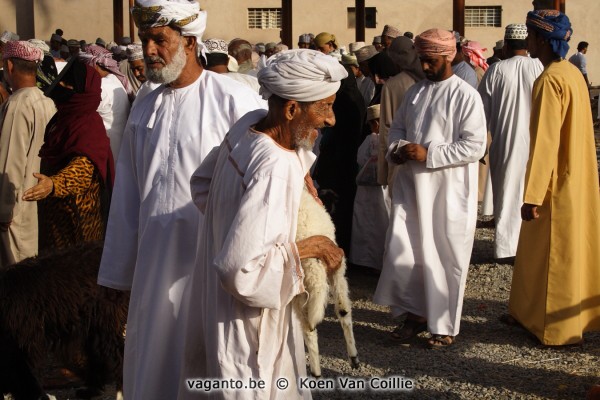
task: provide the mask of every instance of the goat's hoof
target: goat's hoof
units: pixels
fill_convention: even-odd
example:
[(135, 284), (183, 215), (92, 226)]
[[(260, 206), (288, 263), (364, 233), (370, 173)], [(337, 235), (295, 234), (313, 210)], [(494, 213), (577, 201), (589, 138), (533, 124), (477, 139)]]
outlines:
[(360, 362), (358, 356), (354, 356), (356, 357), (350, 357), (351, 365), (353, 369), (356, 369), (360, 367)]

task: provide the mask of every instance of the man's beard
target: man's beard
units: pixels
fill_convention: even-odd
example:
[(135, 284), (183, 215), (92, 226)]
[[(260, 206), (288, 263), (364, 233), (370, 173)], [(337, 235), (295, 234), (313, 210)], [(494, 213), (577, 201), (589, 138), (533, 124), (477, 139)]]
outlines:
[[(160, 83), (169, 84), (178, 79), (185, 66), (187, 60), (184, 48), (183, 41), (180, 41), (178, 49), (171, 62), (168, 64), (161, 58), (157, 56), (151, 57), (145, 57), (144, 61), (146, 65), (146, 78), (154, 83)], [(148, 63), (152, 62), (160, 62), (164, 64), (163, 68), (155, 69), (148, 67)]]
[(300, 148), (308, 151), (312, 151), (314, 147), (315, 142), (315, 138), (311, 137), (313, 135), (309, 134), (305, 135), (304, 136), (302, 132), (297, 132), (294, 137), (294, 145), (296, 149)]

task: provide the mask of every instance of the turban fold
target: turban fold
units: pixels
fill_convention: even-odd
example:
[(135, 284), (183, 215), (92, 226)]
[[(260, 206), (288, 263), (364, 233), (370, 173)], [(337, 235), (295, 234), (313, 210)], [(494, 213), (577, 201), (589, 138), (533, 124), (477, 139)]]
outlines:
[(335, 48), (339, 48), (339, 45), (335, 36), (335, 35), (325, 32), (323, 32), (319, 34), (314, 38), (314, 42), (317, 47), (321, 47), (326, 44), (332, 41), (335, 46)]
[(526, 40), (527, 36), (527, 26), (524, 24), (511, 24), (505, 27), (505, 31), (504, 40)]
[(379, 119), (380, 115), (380, 106), (381, 105), (378, 104), (370, 106), (367, 109), (367, 121), (370, 121), (375, 119)]
[(39, 63), (43, 60), (44, 56), (43, 51), (35, 46), (31, 43), (27, 41), (10, 41), (6, 43), (3, 52), (3, 60), (14, 58), (22, 59), (22, 60)]
[(429, 56), (448, 56), (449, 60), (453, 60), (456, 55), (456, 43), (455, 35), (450, 31), (438, 29), (431, 29), (422, 33), (416, 37), (414, 42), (415, 48), (419, 54)]
[(311, 38), (309, 34), (303, 34), (299, 36), (299, 43), (301, 43), (310, 44), (311, 40)]
[(543, 37), (548, 40), (554, 53), (564, 59), (569, 49), (568, 42), (572, 35), (573, 31), (568, 17), (564, 14), (556, 10), (537, 10), (528, 12), (526, 23), (527, 27), (534, 30)]
[(144, 58), (143, 53), (143, 49), (141, 45), (136, 44), (132, 44), (127, 46), (127, 57), (129, 62), (133, 61), (140, 60)]
[(102, 38), (98, 37), (95, 42), (95, 44), (103, 47), (106, 47), (106, 42)]
[(358, 63), (360, 63), (368, 60), (378, 54), (378, 52), (374, 45), (369, 45), (367, 46), (362, 47), (355, 51), (355, 54), (357, 58)]
[(118, 63), (112, 56), (111, 52), (100, 46), (96, 45), (89, 45), (85, 52), (79, 54), (80, 60), (91, 67), (98, 65), (109, 71), (117, 77), (129, 95), (132, 93), (127, 77), (120, 71)]
[(46, 43), (46, 42), (40, 39), (29, 39), (29, 42), (34, 46), (38, 48), (44, 52), (45, 53), (50, 53), (50, 48)]
[(335, 94), (341, 85), (340, 81), (348, 76), (345, 68), (334, 58), (317, 51), (308, 49), (295, 49), (278, 53), (268, 59), (264, 68), (259, 71), (257, 77), (261, 86), (260, 92), (264, 99), (268, 99), (273, 94), (285, 99), (303, 102), (311, 102), (320, 100)]
[(385, 25), (381, 36), (387, 36), (393, 38), (395, 38), (402, 35), (399, 29), (390, 25)]
[(366, 43), (362, 41), (358, 42), (354, 42), (349, 44), (349, 49), (350, 53), (354, 53), (355, 52), (359, 49), (366, 46)]
[(344, 54), (342, 55), (342, 59), (341, 61), (343, 65), (352, 65), (357, 67), (359, 66), (358, 61), (356, 56), (348, 54)]
[(180, 29), (183, 36), (193, 36), (197, 38), (198, 49), (203, 53), (205, 52), (202, 36), (206, 28), (206, 24), (207, 16), (206, 11), (201, 11), (198, 3), (194, 0), (136, 0), (134, 6), (131, 10), (132, 16), (136, 25), (140, 29), (145, 29), (173, 25)]
[(4, 31), (0, 37), (0, 42), (5, 43), (6, 43), (9, 41), (17, 41), (20, 39), (19, 35), (9, 31)]
[(70, 47), (81, 47), (81, 45), (79, 41), (75, 39), (71, 39), (67, 41), (67, 46)]
[(497, 41), (495, 46), (494, 49), (495, 50), (502, 50), (504, 46), (504, 40), (501, 40)]
[(479, 66), (485, 71), (489, 68), (485, 57), (483, 53), (486, 49), (481, 47), (480, 43), (475, 41), (467, 41), (462, 47), (463, 54), (469, 58), (471, 64), (475, 67)]

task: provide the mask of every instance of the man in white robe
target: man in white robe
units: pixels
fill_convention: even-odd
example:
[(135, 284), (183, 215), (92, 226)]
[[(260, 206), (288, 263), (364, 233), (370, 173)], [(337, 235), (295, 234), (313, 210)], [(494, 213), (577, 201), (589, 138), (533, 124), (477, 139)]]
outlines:
[(247, 112), (263, 107), (264, 102), (253, 92), (227, 79), (203, 70), (197, 56), (206, 22), (206, 15), (195, 2), (151, 0), (137, 2), (132, 11), (143, 43), (148, 79), (164, 84), (143, 98), (132, 111), (126, 127), (118, 160), (104, 249), (98, 280), (99, 284), (121, 290), (131, 290), (125, 349), (124, 372), (124, 398), (130, 400), (175, 399), (178, 391), (185, 330), (185, 315), (180, 307), (183, 290), (194, 267), (201, 215), (191, 201), (188, 182), (195, 169), (213, 147), (218, 146), (231, 126)]
[[(194, 399), (204, 394), (214, 398), (239, 399), (282, 399), (311, 398), (311, 392), (298, 387), (298, 378), (306, 376), (304, 346), (301, 325), (291, 303), (295, 295), (304, 294), (302, 258), (321, 258), (331, 273), (339, 267), (344, 252), (324, 236), (313, 236), (295, 243), (297, 220), (300, 198), (308, 171), (315, 158), (311, 151), (316, 135), (316, 129), (336, 123), (332, 107), (341, 80), (347, 76), (345, 69), (333, 58), (308, 48), (276, 53), (258, 73), (262, 96), (269, 99), (269, 111), (256, 111), (245, 116), (231, 129), (220, 148), (212, 152), (192, 177), (191, 186), (194, 202), (205, 215), (205, 224), (199, 243), (198, 262), (184, 299), (189, 300), (188, 331), (186, 338), (185, 366), (178, 399)], [(203, 380), (236, 380), (248, 386), (250, 378), (263, 384), (257, 389), (219, 390), (203, 391)], [(290, 386), (283, 388), (281, 378)]]
[(486, 138), (485, 116), (481, 99), (476, 90), (452, 73), (451, 62), (456, 52), (454, 37), (449, 31), (433, 29), (420, 34), (415, 40), (415, 46), (419, 55), (426, 79), (416, 83), (408, 90), (390, 128), (388, 160), (398, 165), (393, 188), (391, 217), (383, 268), (374, 298), (375, 303), (391, 306), (393, 316), (407, 315), (406, 323), (393, 332), (393, 337), (404, 341), (427, 329), (433, 334), (428, 344), (432, 349), (451, 345), (459, 331), (463, 295), (474, 237), (477, 214), (477, 162), (484, 153)]
[(493, 210), (496, 227), (495, 231), (494, 256), (499, 259), (514, 257), (516, 253), (521, 223), (520, 207), (522, 203), (526, 167), (529, 156), (529, 125), (533, 83), (543, 70), (540, 60), (528, 57), (526, 44), (527, 30), (526, 24), (511, 24), (506, 27), (504, 40), (507, 59), (493, 64), (486, 72), (478, 89), (483, 101), (487, 122), (492, 138), (489, 155), (493, 194)]

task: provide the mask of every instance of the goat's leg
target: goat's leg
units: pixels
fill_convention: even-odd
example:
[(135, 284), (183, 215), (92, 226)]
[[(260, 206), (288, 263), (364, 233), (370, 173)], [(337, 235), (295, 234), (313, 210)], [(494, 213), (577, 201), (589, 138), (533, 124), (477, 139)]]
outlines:
[(351, 301), (349, 297), (349, 293), (348, 284), (344, 274), (345, 271), (340, 271), (332, 277), (332, 287), (335, 304), (334, 308), (339, 321), (343, 330), (347, 351), (352, 368), (359, 368), (359, 359), (353, 332), (353, 328), (351, 308)]
[(310, 372), (313, 377), (317, 378), (321, 378), (320, 358), (318, 346), (318, 335), (316, 329), (310, 330), (303, 330), (304, 341), (308, 351), (309, 359)]

